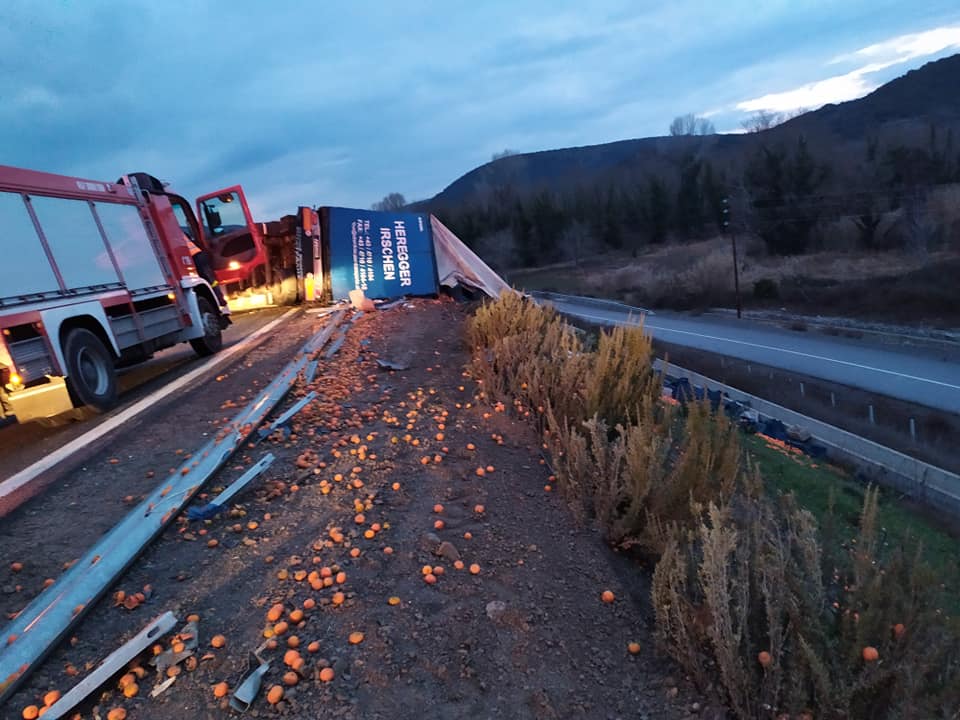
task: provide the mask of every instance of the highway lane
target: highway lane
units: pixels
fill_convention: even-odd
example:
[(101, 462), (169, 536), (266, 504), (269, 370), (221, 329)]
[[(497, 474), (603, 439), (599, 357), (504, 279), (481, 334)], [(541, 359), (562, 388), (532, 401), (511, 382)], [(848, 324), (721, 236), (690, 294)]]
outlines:
[[(644, 326), (654, 338), (667, 342), (734, 357), (851, 386), (954, 413), (960, 413), (960, 363), (937, 357), (935, 351), (914, 348), (897, 350), (874, 346), (862, 341), (803, 334), (747, 321), (692, 317), (659, 313), (643, 317)], [(547, 301), (566, 314), (601, 324), (621, 324), (640, 321), (625, 308), (581, 303), (568, 295), (562, 299), (554, 297)]]
[[(85, 408), (69, 411), (47, 421), (8, 425), (0, 428), (0, 482), (10, 476), (56, 450), (155, 390), (178, 378), (203, 363), (205, 359), (199, 358), (188, 344), (180, 344), (157, 353), (150, 361), (118, 371), (119, 405), (107, 415), (97, 415)], [(224, 349), (233, 347), (258, 329), (290, 309), (277, 307), (236, 314), (231, 325), (224, 332)]]

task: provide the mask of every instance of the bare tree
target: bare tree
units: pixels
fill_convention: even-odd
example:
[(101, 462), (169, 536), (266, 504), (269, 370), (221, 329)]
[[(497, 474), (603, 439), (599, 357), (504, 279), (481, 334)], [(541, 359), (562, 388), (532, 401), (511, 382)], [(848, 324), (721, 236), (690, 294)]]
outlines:
[(788, 112), (775, 112), (767, 110), (760, 110), (746, 120), (741, 122), (741, 126), (748, 132), (758, 133), (770, 129), (807, 112), (807, 108), (798, 108)]
[(370, 208), (375, 211), (397, 211), (403, 209), (407, 204), (405, 197), (400, 193), (395, 192), (387, 195), (382, 200), (375, 203)]
[(491, 156), (491, 161), (495, 161), (501, 159), (512, 156), (517, 154), (517, 152), (513, 150), (509, 149), (504, 149), (503, 151), (495, 153)]
[(671, 136), (680, 136), (711, 135), (717, 132), (712, 122), (705, 118), (701, 118), (691, 113), (681, 116), (676, 116), (670, 125), (669, 130)]

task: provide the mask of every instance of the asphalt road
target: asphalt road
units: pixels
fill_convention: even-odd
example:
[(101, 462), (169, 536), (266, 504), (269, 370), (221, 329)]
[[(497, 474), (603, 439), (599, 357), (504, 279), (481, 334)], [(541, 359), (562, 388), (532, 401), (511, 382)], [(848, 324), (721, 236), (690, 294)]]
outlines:
[[(744, 321), (693, 317), (658, 313), (643, 318), (644, 325), (655, 339), (717, 353), (812, 376), (954, 413), (960, 413), (960, 363), (938, 357), (935, 351), (915, 348), (894, 349), (872, 345), (865, 341), (810, 335)], [(619, 324), (639, 321), (624, 307), (587, 304), (568, 296), (563, 299), (552, 298), (548, 301), (563, 313), (596, 323)]]
[[(46, 421), (11, 425), (0, 427), (0, 482), (99, 424), (108, 416), (95, 414), (84, 408), (65, 413)], [(184, 343), (157, 353), (151, 360), (119, 371), (118, 382), (121, 402), (111, 414), (118, 412), (146, 395), (187, 372), (202, 362), (189, 345)], [(262, 310), (234, 315), (232, 324), (223, 332), (224, 348), (230, 348), (290, 308), (267, 308)]]

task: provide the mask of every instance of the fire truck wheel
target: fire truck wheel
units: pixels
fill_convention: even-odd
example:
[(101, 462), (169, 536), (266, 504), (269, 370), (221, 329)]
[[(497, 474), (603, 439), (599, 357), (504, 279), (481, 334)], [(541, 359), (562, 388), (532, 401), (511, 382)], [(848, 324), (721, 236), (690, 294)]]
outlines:
[(206, 298), (198, 297), (198, 305), (205, 332), (204, 336), (190, 341), (191, 345), (197, 354), (202, 357), (211, 355), (219, 351), (222, 347), (222, 334), (219, 314), (211, 303)]
[(63, 347), (64, 356), (67, 373), (67, 385), (74, 403), (79, 406), (87, 405), (97, 412), (104, 412), (115, 406), (117, 399), (117, 385), (113, 356), (94, 333), (84, 328), (74, 328), (68, 332)]

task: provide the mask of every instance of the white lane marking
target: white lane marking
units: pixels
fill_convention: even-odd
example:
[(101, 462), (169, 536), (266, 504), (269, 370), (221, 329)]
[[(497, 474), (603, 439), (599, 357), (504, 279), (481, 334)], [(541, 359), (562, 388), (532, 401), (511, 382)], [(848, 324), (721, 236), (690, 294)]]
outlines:
[[(960, 386), (944, 382), (847, 361), (766, 345), (688, 331), (678, 330), (655, 325), (644, 322), (644, 327), (664, 332), (681, 334), (778, 352), (837, 364), (935, 385), (955, 390), (960, 390)], [(573, 314), (586, 319), (618, 322), (617, 320), (607, 317), (593, 315), (575, 310), (568, 310)]]
[(245, 338), (240, 342), (222, 351), (200, 366), (144, 398), (117, 415), (109, 419), (43, 458), (0, 483), (0, 499), (19, 489), (42, 473), (54, 467), (75, 452), (124, 424), (162, 399), (245, 350), (252, 343), (270, 331), (298, 310), (298, 308), (291, 309)]

